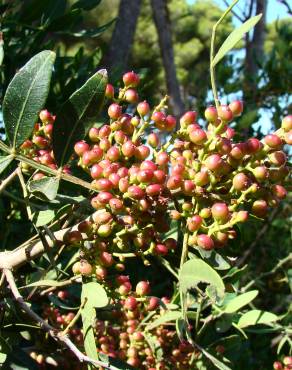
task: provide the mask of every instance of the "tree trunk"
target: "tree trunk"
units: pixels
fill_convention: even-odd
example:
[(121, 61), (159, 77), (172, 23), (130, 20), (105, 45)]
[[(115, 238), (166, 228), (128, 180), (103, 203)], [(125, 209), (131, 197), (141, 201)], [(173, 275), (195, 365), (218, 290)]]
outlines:
[(266, 28), (266, 16), (267, 4), (268, 0), (257, 0), (256, 5), (256, 14), (262, 13), (262, 18), (257, 24), (254, 29), (253, 36), (251, 39), (246, 38), (246, 46), (245, 69), (244, 98), (244, 100), (249, 102), (256, 101), (257, 79), (258, 72), (260, 63), (264, 54), (265, 26)]
[(116, 71), (117, 72), (122, 73), (126, 71), (128, 65), (128, 61), (133, 41), (137, 23), (138, 17), (140, 12), (141, 4), (141, 0), (121, 0), (120, 3), (118, 16), (112, 36), (108, 51), (105, 56), (103, 62), (110, 72)]
[(175, 64), (174, 60), (174, 56), (171, 33), (171, 27), (170, 20), (168, 14), (167, 4), (167, 0), (151, 0), (154, 21), (157, 31), (159, 42), (160, 49), (165, 72), (167, 88), (173, 110), (175, 116), (179, 116), (183, 113), (184, 109), (184, 104), (181, 97), (179, 85), (177, 78)]

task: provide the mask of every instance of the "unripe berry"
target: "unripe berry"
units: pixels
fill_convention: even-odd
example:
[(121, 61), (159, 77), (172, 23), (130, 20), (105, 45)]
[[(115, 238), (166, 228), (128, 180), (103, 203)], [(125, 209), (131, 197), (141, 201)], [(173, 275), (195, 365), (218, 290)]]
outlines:
[(197, 112), (193, 111), (187, 111), (180, 119), (180, 125), (183, 127), (190, 126), (188, 125), (194, 124), (197, 118)]
[(240, 210), (242, 211), (237, 212), (236, 217), (236, 221), (239, 222), (246, 222), (248, 219), (248, 212), (243, 210)]
[(189, 231), (192, 232), (197, 231), (200, 227), (202, 223), (202, 219), (199, 215), (195, 215), (190, 218), (187, 219), (187, 226)]
[(157, 166), (153, 161), (149, 160), (146, 160), (141, 163), (140, 168), (142, 170), (150, 170), (154, 171), (157, 170)]
[(150, 107), (147, 101), (142, 101), (144, 102), (140, 102), (137, 106), (137, 111), (139, 114), (139, 115), (143, 117), (149, 114), (150, 110)]
[(91, 141), (95, 143), (99, 141), (99, 129), (95, 127), (93, 127), (89, 130), (88, 135)]
[(124, 96), (124, 100), (128, 102), (129, 103), (133, 104), (137, 102), (139, 98), (138, 94), (137, 94), (136, 90), (133, 89), (129, 89), (125, 92)]
[(204, 130), (199, 128), (191, 132), (190, 133), (189, 135), (191, 142), (195, 143), (193, 144), (201, 145), (207, 140), (207, 136)]
[(176, 120), (174, 116), (168, 115), (165, 120), (165, 127), (166, 131), (171, 131), (175, 128), (176, 124)]
[(109, 84), (106, 85), (105, 96), (110, 99), (114, 97), (114, 89), (113, 85)]
[(111, 127), (108, 125), (104, 125), (99, 129), (98, 134), (100, 139), (105, 138), (107, 138), (111, 133)]
[(277, 166), (281, 166), (285, 164), (286, 162), (286, 154), (282, 151), (277, 151), (270, 153), (268, 157), (271, 163)]
[(33, 140), (33, 142), (37, 147), (42, 149), (47, 147), (48, 145), (48, 140), (41, 136), (33, 136), (32, 142)]
[(133, 185), (127, 189), (127, 190), (129, 197), (133, 198), (134, 199), (140, 199), (144, 198), (145, 194), (143, 190), (139, 186)]
[(157, 148), (159, 146), (160, 142), (158, 135), (155, 133), (150, 133), (147, 139), (147, 143), (153, 148)]
[(112, 220), (112, 216), (111, 213), (104, 210), (102, 210), (95, 212), (92, 216), (93, 222), (99, 225), (107, 223)]
[(170, 213), (170, 218), (174, 220), (179, 220), (181, 218), (181, 214), (177, 211), (175, 210), (171, 210)]
[(113, 188), (113, 184), (112, 183), (109, 179), (103, 178), (99, 179), (97, 179), (94, 184), (94, 188), (97, 190), (102, 191), (109, 191)]
[(284, 139), (286, 143), (286, 144), (291, 145), (292, 145), (292, 130), (288, 131), (290, 132), (285, 133), (284, 138)]
[(124, 193), (128, 190), (129, 184), (129, 182), (127, 178), (121, 178), (119, 181), (119, 190), (123, 193)]
[(169, 159), (169, 155), (165, 152), (159, 152), (156, 157), (156, 163), (161, 166), (166, 165), (168, 163)]
[(283, 118), (281, 126), (284, 130), (284, 131), (288, 132), (288, 131), (292, 130), (292, 115), (289, 115)]
[(95, 269), (95, 275), (97, 279), (97, 280), (101, 281), (106, 279), (105, 278), (107, 277), (107, 271), (105, 267), (100, 266), (96, 266)]
[[(104, 251), (100, 253), (99, 258), (100, 262), (103, 266), (108, 267), (112, 266), (114, 264), (114, 260), (113, 255), (105, 251)], [(104, 224), (103, 226), (105, 226)]]
[(142, 296), (149, 295), (150, 291), (150, 285), (148, 281), (140, 281), (136, 286), (136, 294), (140, 296)]
[(168, 252), (168, 251), (167, 247), (163, 244), (157, 244), (154, 249), (154, 252), (158, 255), (163, 255), (163, 256), (167, 254)]
[(197, 245), (204, 249), (209, 250), (213, 249), (214, 247), (214, 243), (211, 237), (205, 234), (201, 234), (197, 236)]
[(162, 185), (158, 184), (151, 184), (146, 187), (146, 191), (147, 195), (151, 196), (151, 197), (159, 195), (162, 191), (163, 189)]
[(50, 112), (47, 110), (41, 110), (40, 114), (39, 112), (39, 117), (42, 122), (42, 123), (46, 124), (50, 123), (54, 121), (52, 116)]
[(116, 119), (120, 118), (120, 117), (122, 113), (122, 107), (117, 104), (118, 103), (114, 103), (110, 105), (108, 109), (108, 114), (111, 119)]
[(164, 243), (168, 250), (169, 249), (176, 249), (177, 245), (177, 241), (175, 239), (171, 238), (167, 238), (164, 242)]
[(138, 303), (135, 297), (131, 296), (127, 298), (124, 303), (124, 308), (128, 310), (133, 311), (137, 308)]
[(216, 123), (217, 119), (218, 119), (218, 115), (216, 107), (210, 106), (208, 107), (207, 107), (204, 113), (206, 120), (211, 123)]
[(113, 146), (109, 148), (107, 152), (106, 156), (110, 161), (114, 162), (119, 160), (120, 154), (119, 150), (117, 146)]
[(211, 211), (212, 215), (215, 220), (219, 221), (224, 223), (225, 222), (229, 219), (230, 215), (230, 213), (228, 207), (225, 203), (216, 203), (212, 205)]
[(153, 311), (157, 309), (159, 305), (159, 299), (156, 297), (150, 297), (148, 301), (148, 305), (146, 306), (146, 310), (149, 311)]
[(160, 111), (157, 111), (153, 113), (151, 117), (151, 120), (154, 121), (155, 125), (158, 129), (164, 129), (165, 127), (165, 121), (166, 117), (164, 113)]
[(269, 134), (264, 138), (265, 144), (269, 146), (269, 147), (274, 149), (282, 146), (282, 141), (279, 136), (278, 136), (274, 134)]
[(209, 182), (209, 176), (207, 171), (199, 171), (195, 176), (194, 181), (197, 186), (204, 186), (208, 184)]
[(239, 173), (235, 175), (233, 179), (233, 185), (234, 189), (235, 189), (239, 191), (245, 190), (248, 187), (250, 180), (244, 173)]
[(233, 146), (230, 152), (230, 156), (235, 159), (239, 160), (241, 159), (245, 156), (246, 152), (246, 148), (244, 144), (245, 143), (238, 143)]
[(254, 138), (251, 138), (247, 140), (245, 148), (248, 154), (253, 154), (259, 151), (263, 146), (263, 145), (258, 139)]
[(204, 163), (207, 168), (212, 171), (216, 171), (219, 170), (222, 165), (223, 162), (221, 156), (218, 154), (213, 154), (206, 158), (205, 163)]
[(108, 204), (110, 199), (114, 198), (112, 197), (114, 196), (110, 193), (106, 191), (102, 191), (96, 196), (98, 197), (96, 197), (98, 201), (102, 204)]
[(264, 200), (257, 200), (253, 203), (252, 208), (252, 213), (259, 217), (265, 217), (267, 213), (268, 209), (268, 206), (266, 201)]
[(211, 209), (209, 208), (204, 208), (202, 209), (201, 210), (199, 214), (200, 214), (200, 215), (203, 219), (207, 219), (207, 218), (211, 217)]
[(98, 227), (97, 232), (98, 236), (103, 237), (101, 238), (106, 238), (111, 235), (112, 231), (112, 227), (111, 224), (103, 224)]
[(220, 105), (218, 109), (218, 116), (222, 121), (226, 122), (230, 122), (233, 118), (233, 114), (231, 110), (228, 105)]
[(80, 273), (81, 275), (88, 276), (92, 274), (93, 269), (91, 264), (85, 260), (81, 260), (80, 263), (80, 268), (79, 266)]
[(150, 150), (148, 146), (144, 145), (139, 145), (141, 146), (136, 147), (135, 157), (140, 160), (145, 160), (150, 154)]
[(195, 185), (193, 181), (191, 180), (184, 180), (182, 184), (182, 188), (183, 192), (187, 193), (185, 194), (190, 194), (194, 191), (195, 187)]
[(253, 169), (253, 174), (258, 181), (263, 181), (267, 179), (268, 175), (268, 171), (266, 167), (264, 166), (259, 166)]
[(173, 175), (168, 178), (166, 186), (170, 190), (174, 190), (179, 188), (182, 184), (182, 179), (181, 175)]
[(67, 232), (64, 237), (64, 242), (67, 244), (78, 244), (78, 243), (83, 240), (81, 232), (77, 230), (72, 230)]
[(281, 185), (280, 185), (277, 184), (272, 186), (272, 191), (275, 196), (280, 199), (284, 199), (287, 195), (287, 190)]
[(292, 365), (292, 356), (285, 356), (283, 360), (283, 364), (289, 367)]
[(124, 156), (129, 157), (130, 157), (134, 156), (136, 151), (136, 147), (131, 140), (127, 141), (122, 145), (122, 149), (121, 149)]
[(282, 370), (283, 368), (282, 363), (278, 361), (277, 361), (273, 363), (273, 369), (276, 370)]
[(229, 105), (229, 107), (235, 117), (241, 115), (241, 114), (243, 110), (243, 102), (239, 100), (236, 100), (232, 102)]
[(132, 71), (124, 74), (122, 79), (125, 86), (130, 86), (135, 87), (139, 84), (140, 80), (139, 76), (135, 73)]
[(74, 263), (72, 267), (72, 271), (74, 275), (76, 275), (80, 274), (80, 262), (78, 261)]
[(222, 153), (222, 155), (230, 153), (230, 152), (232, 148), (231, 141), (228, 139), (223, 137), (219, 137), (221, 138), (218, 138), (218, 141), (216, 145), (216, 148), (221, 155)]

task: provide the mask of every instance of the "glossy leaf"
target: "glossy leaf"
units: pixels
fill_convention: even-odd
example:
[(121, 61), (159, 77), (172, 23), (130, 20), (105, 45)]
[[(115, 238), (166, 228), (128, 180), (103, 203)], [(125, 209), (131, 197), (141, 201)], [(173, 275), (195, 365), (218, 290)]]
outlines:
[(27, 64), (18, 71), (8, 86), (3, 103), (3, 118), (7, 136), (12, 147), (16, 148), (22, 144), (30, 135), (33, 131), (34, 125), (37, 120), (39, 111), (43, 108), (46, 101), (49, 90), (52, 71), (55, 58), (55, 53), (51, 51), (47, 50), (39, 53), (29, 60)]
[(72, 5), (72, 9), (76, 8), (80, 8), (88, 11), (94, 8), (100, 4), (101, 0), (78, 0), (77, 2)]
[(231, 33), (224, 42), (221, 46), (214, 58), (212, 62), (212, 67), (214, 67), (237, 43), (241, 40), (245, 33), (249, 32), (254, 26), (258, 23), (262, 16), (262, 14), (259, 14), (249, 19)]
[(63, 166), (69, 159), (73, 151), (74, 145), (77, 141), (83, 139), (91, 126), (96, 119), (103, 105), (106, 85), (107, 83), (107, 74), (106, 70), (101, 70), (96, 73), (78, 90), (65, 102), (57, 116), (54, 126), (53, 133), (53, 150), (56, 161), (59, 166)]
[(252, 310), (242, 315), (238, 322), (238, 326), (239, 328), (243, 328), (254, 325), (261, 324), (266, 324), (277, 321), (279, 318), (278, 316), (270, 312), (258, 310)]
[(184, 293), (191, 289), (196, 287), (200, 282), (209, 284), (213, 288), (215, 293), (218, 298), (223, 298), (225, 289), (224, 284), (219, 274), (210, 266), (205, 262), (199, 259), (193, 259), (186, 262), (182, 267), (179, 274), (179, 280), (180, 288)]
[(7, 156), (1, 156), (0, 159), (0, 174), (6, 169), (13, 160), (13, 155), (9, 155)]
[(150, 324), (146, 326), (147, 331), (148, 330), (151, 330), (156, 327), (168, 322), (175, 321), (180, 318), (181, 318), (182, 315), (181, 312), (177, 311), (171, 311), (166, 313), (150, 323)]
[(226, 306), (224, 310), (225, 313), (233, 313), (237, 311), (241, 308), (248, 304), (258, 295), (258, 291), (257, 290), (253, 290), (242, 294), (236, 297), (229, 302)]
[(35, 194), (37, 196), (45, 197), (46, 199), (51, 200), (55, 199), (57, 195), (60, 180), (56, 177), (44, 177), (42, 178), (37, 180), (33, 180), (28, 183), (28, 188), (30, 192)]
[(84, 301), (86, 297), (87, 301), (86, 305), (88, 305), (96, 308), (105, 307), (108, 303), (108, 298), (106, 292), (103, 287), (99, 283), (95, 282), (90, 282), (82, 285), (81, 302), (85, 302)]

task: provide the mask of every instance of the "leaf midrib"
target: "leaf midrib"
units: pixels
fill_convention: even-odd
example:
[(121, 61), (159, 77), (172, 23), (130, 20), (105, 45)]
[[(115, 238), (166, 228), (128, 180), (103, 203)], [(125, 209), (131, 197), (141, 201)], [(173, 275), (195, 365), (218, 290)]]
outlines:
[(15, 129), (15, 133), (13, 141), (13, 148), (17, 147), (16, 146), (16, 143), (18, 131), (19, 126), (25, 109), (26, 105), (34, 84), (39, 74), (50, 57), (51, 57), (52, 53), (50, 52), (48, 56), (44, 61), (41, 67), (38, 71), (34, 78), (28, 91), (28, 93), (22, 106), (21, 112), (17, 121)]

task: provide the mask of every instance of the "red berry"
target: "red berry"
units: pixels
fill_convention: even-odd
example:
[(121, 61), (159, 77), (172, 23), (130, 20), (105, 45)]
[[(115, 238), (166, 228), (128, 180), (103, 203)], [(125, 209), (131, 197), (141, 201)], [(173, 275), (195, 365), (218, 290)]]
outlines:
[(105, 96), (110, 99), (114, 97), (114, 89), (113, 85), (109, 84), (106, 85)]
[(163, 244), (157, 244), (154, 249), (154, 252), (159, 255), (165, 255), (169, 252), (168, 251), (167, 247)]
[(217, 119), (218, 119), (218, 115), (217, 110), (215, 107), (211, 106), (209, 107), (207, 107), (204, 114), (206, 119), (207, 119), (208, 122), (212, 123), (216, 123)]
[(129, 102), (127, 103), (131, 103), (133, 104), (137, 102), (139, 98), (138, 94), (137, 94), (136, 90), (132, 89), (129, 89), (125, 92), (124, 97), (125, 101)]
[(145, 194), (143, 188), (142, 190), (139, 186), (133, 185), (126, 190), (131, 198), (136, 199), (140, 199), (144, 198)]
[(205, 234), (201, 234), (197, 236), (197, 245), (204, 249), (209, 250), (213, 249), (214, 247), (214, 243), (211, 237)]
[(244, 190), (248, 187), (250, 180), (244, 173), (239, 173), (235, 175), (233, 179), (233, 186), (236, 190), (240, 191)]
[(266, 201), (264, 200), (257, 200), (253, 203), (252, 208), (252, 213), (259, 217), (265, 217), (267, 213), (268, 209), (268, 206)]
[(128, 72), (123, 75), (123, 81), (125, 86), (130, 86), (135, 87), (139, 84), (140, 80), (138, 75), (132, 71), (130, 72)]
[(189, 231), (193, 232), (198, 230), (200, 227), (202, 223), (202, 219), (199, 215), (195, 215), (190, 218), (188, 218), (187, 222), (187, 226), (189, 230)]
[(239, 100), (236, 100), (232, 102), (229, 105), (229, 107), (235, 117), (241, 115), (241, 114), (243, 110), (243, 102)]
[(223, 162), (221, 156), (218, 154), (211, 154), (205, 161), (205, 165), (209, 170), (214, 171), (215, 171), (219, 170), (222, 165)]
[(148, 281), (140, 281), (136, 286), (136, 294), (140, 296), (142, 296), (149, 295), (150, 291), (150, 285)]
[(111, 119), (116, 119), (120, 118), (120, 117), (122, 113), (122, 107), (117, 104), (118, 103), (114, 103), (110, 105), (108, 109), (108, 114)]
[(176, 120), (174, 116), (168, 115), (165, 120), (165, 127), (166, 131), (172, 131), (176, 126)]
[(157, 148), (160, 142), (158, 135), (155, 133), (150, 133), (147, 139), (147, 142), (151, 147), (156, 148)]
[(193, 131), (191, 131), (189, 135), (190, 139), (194, 144), (201, 145), (207, 140), (207, 136), (204, 130), (199, 128)]
[(129, 297), (125, 300), (124, 305), (125, 309), (127, 309), (131, 311), (134, 311), (137, 307), (138, 303), (135, 297), (131, 296)]
[(228, 207), (225, 203), (216, 203), (212, 205), (211, 212), (214, 219), (218, 221), (225, 222), (229, 219), (230, 215), (230, 213)]
[(218, 116), (222, 121), (226, 122), (230, 122), (233, 118), (233, 114), (231, 110), (228, 105), (220, 105), (218, 109)]
[(150, 151), (149, 147), (148, 147), (145, 145), (141, 145), (137, 147), (136, 148), (135, 157), (140, 160), (144, 160), (150, 155)]
[(139, 114), (139, 115), (143, 117), (144, 116), (148, 115), (150, 111), (150, 107), (147, 101), (142, 101), (144, 102), (140, 102), (137, 106), (137, 111)]
[(155, 196), (160, 194), (161, 193), (163, 189), (162, 185), (158, 184), (151, 184), (146, 187), (146, 191), (147, 195), (151, 196)]
[(160, 129), (164, 129), (165, 127), (165, 121), (166, 117), (164, 113), (160, 111), (156, 111), (158, 112), (154, 112), (151, 117), (151, 120), (154, 121), (156, 127)]
[(130, 157), (134, 156), (136, 151), (136, 147), (133, 143), (133, 142), (129, 140), (130, 141), (126, 141), (122, 146), (122, 152), (126, 157)]
[(277, 148), (282, 146), (282, 140), (277, 135), (273, 134), (268, 134), (264, 139), (265, 143), (271, 148)]
[(192, 125), (190, 124), (194, 124), (197, 118), (197, 112), (193, 111), (187, 111), (180, 119), (180, 123), (182, 127)]
[(92, 265), (85, 260), (81, 260), (80, 263), (79, 270), (81, 275), (87, 276), (91, 275), (93, 270)]

